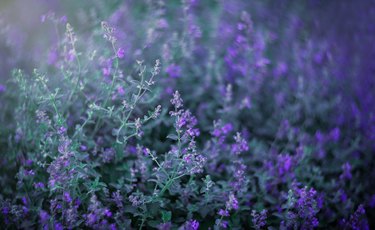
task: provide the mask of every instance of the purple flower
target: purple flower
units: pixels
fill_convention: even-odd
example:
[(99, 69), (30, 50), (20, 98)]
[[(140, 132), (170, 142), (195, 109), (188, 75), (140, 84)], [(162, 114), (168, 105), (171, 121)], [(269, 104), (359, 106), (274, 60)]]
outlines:
[(123, 48), (119, 48), (117, 51), (117, 57), (121, 59), (125, 56), (125, 50)]
[(44, 183), (40, 182), (36, 182), (35, 184), (34, 182), (34, 188), (37, 189), (41, 189), (45, 187)]
[(278, 172), (281, 177), (291, 170), (292, 166), (292, 157), (288, 155), (279, 155), (278, 158)]
[(232, 145), (232, 153), (233, 153), (237, 155), (249, 150), (248, 144), (246, 140), (242, 138), (241, 133), (237, 132), (236, 136), (234, 136), (236, 143)]
[(340, 136), (340, 129), (336, 127), (335, 129), (334, 127), (333, 131), (332, 129), (329, 135), (332, 140), (332, 141), (337, 142), (339, 140)]
[(341, 175), (340, 174), (340, 179), (343, 180), (351, 180), (352, 178), (351, 170), (352, 168), (350, 164), (351, 163), (346, 162), (346, 163), (342, 165), (342, 169), (343, 171)]
[(258, 230), (262, 229), (266, 226), (267, 222), (266, 223), (267, 215), (267, 210), (263, 210), (259, 213), (258, 213), (254, 210), (253, 209), (251, 214), (253, 218), (252, 217), (252, 222), (254, 226), (255, 229)]
[(373, 194), (370, 199), (368, 203), (368, 204), (370, 208), (374, 208), (375, 206), (375, 194)]
[(84, 152), (85, 151), (88, 149), (86, 145), (81, 145), (80, 148), (80, 150)]
[(320, 224), (316, 216), (320, 209), (318, 205), (317, 199), (317, 194), (316, 190), (312, 188), (308, 189), (307, 187), (299, 188), (296, 183), (293, 183), (292, 188), (289, 192), (288, 199), (288, 216), (287, 220), (283, 221), (281, 224), (281, 228), (286, 229), (298, 227), (302, 229), (311, 229), (316, 227)]
[(50, 216), (49, 215), (46, 211), (42, 210), (40, 210), (39, 215), (40, 221), (42, 225), (47, 224), (49, 220)]
[(183, 100), (182, 100), (178, 91), (175, 91), (174, 95), (173, 93), (173, 97), (170, 102), (171, 102), (172, 106), (173, 104), (176, 110), (182, 107), (183, 105)]
[(221, 130), (223, 134), (227, 134), (231, 132), (233, 129), (233, 125), (230, 123), (228, 123), (224, 125), (221, 129)]
[(363, 204), (359, 205), (356, 211), (351, 215), (349, 220), (344, 220), (346, 219), (341, 220), (341, 223), (340, 223), (344, 229), (363, 230), (369, 230), (368, 222), (365, 214), (366, 212), (363, 205), (361, 205)]
[(67, 19), (68, 20), (66, 15), (64, 15), (60, 18), (60, 22), (64, 24), (67, 23)]
[(117, 207), (120, 209), (123, 207), (123, 197), (118, 189), (117, 191), (112, 193), (112, 197), (114, 202), (115, 202)]
[(199, 222), (195, 220), (190, 220), (186, 222), (184, 228), (182, 229), (187, 230), (198, 230), (199, 226)]
[(72, 202), (72, 199), (69, 192), (64, 192), (63, 195), (64, 201), (68, 203)]
[(228, 222), (224, 220), (218, 219), (215, 221), (216, 226), (218, 226), (220, 230), (220, 227), (224, 229), (228, 228)]
[(226, 206), (227, 210), (237, 210), (239, 207), (238, 201), (232, 192), (229, 196), (229, 200), (226, 202)]
[(64, 230), (64, 228), (62, 224), (58, 222), (55, 222), (54, 227), (55, 230)]
[(58, 128), (57, 133), (60, 135), (66, 134), (67, 129), (63, 126), (62, 126)]
[(92, 226), (93, 225), (97, 222), (98, 218), (96, 214), (95, 213), (91, 213), (87, 215), (86, 219), (86, 223), (88, 226)]
[(280, 64), (279, 62), (274, 70), (274, 75), (277, 77), (279, 77), (287, 73), (288, 69), (288, 67), (286, 63), (282, 62), (280, 62)]
[(107, 148), (107, 150), (106, 148), (102, 154), (101, 153), (101, 158), (103, 162), (104, 163), (108, 163), (112, 162), (115, 158), (116, 154), (116, 152), (114, 148)]
[(112, 216), (112, 212), (108, 209), (105, 209), (104, 211), (104, 215), (107, 217), (111, 217)]
[(157, 23), (157, 27), (160, 29), (165, 29), (169, 27), (168, 21), (166, 19), (162, 18), (158, 20)]
[(171, 222), (167, 222), (165, 223), (159, 224), (157, 227), (158, 230), (170, 230), (172, 226)]
[(50, 65), (54, 65), (58, 60), (58, 56), (59, 57), (57, 49), (51, 49), (48, 55), (48, 59), (47, 63)]
[(173, 78), (179, 78), (181, 75), (181, 71), (182, 73), (181, 67), (175, 64), (173, 64), (169, 65), (166, 69), (166, 74), (167, 72), (169, 76)]
[(227, 210), (221, 209), (218, 211), (218, 214), (221, 216), (225, 216), (225, 217), (229, 216), (229, 212)]
[(125, 91), (123, 87), (122, 86), (118, 86), (117, 89), (118, 94), (121, 96), (123, 96), (125, 93)]

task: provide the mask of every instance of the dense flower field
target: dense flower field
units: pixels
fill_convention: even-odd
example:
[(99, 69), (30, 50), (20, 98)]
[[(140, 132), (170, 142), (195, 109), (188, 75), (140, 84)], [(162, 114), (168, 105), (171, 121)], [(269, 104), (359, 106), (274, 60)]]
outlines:
[(25, 0), (0, 3), (0, 56), (1, 60), (0, 97), (0, 222), (2, 229), (176, 229), (182, 230), (213, 229), (366, 229), (375, 228), (375, 63), (375, 4), (371, 1), (361, 1), (181, 0), (35, 1), (36, 6)]

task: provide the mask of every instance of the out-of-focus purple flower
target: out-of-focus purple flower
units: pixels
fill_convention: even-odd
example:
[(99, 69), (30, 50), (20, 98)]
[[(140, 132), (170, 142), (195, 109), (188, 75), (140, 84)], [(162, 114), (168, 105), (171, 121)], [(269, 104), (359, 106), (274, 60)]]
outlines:
[(190, 220), (186, 222), (183, 228), (183, 230), (198, 230), (199, 226), (199, 222), (196, 220)]
[(35, 184), (34, 182), (34, 188), (37, 189), (41, 189), (45, 187), (44, 183), (40, 182), (36, 182)]
[(106, 60), (102, 62), (102, 71), (104, 76), (107, 77), (111, 74), (112, 70), (112, 59), (106, 59)]
[(57, 132), (59, 135), (63, 135), (66, 134), (67, 128), (66, 128), (63, 126), (62, 126), (58, 128)]
[(284, 62), (279, 62), (275, 68), (274, 71), (274, 75), (277, 77), (279, 77), (287, 73), (288, 69), (288, 67), (286, 63)]
[(72, 199), (69, 192), (64, 192), (63, 195), (64, 201), (68, 203), (72, 202)]
[(102, 154), (101, 153), (101, 158), (104, 164), (105, 163), (109, 163), (115, 159), (116, 153), (115, 149), (113, 148), (107, 148), (107, 150), (106, 148)]
[(165, 29), (169, 27), (168, 21), (166, 19), (162, 18), (160, 18), (157, 22), (157, 28), (160, 29)]
[(107, 217), (112, 217), (112, 213), (109, 209), (105, 209), (104, 211), (104, 215)]
[(119, 48), (117, 51), (117, 57), (121, 59), (125, 56), (125, 52), (124, 48)]
[(340, 129), (337, 127), (332, 130), (331, 131), (329, 135), (332, 141), (337, 142), (340, 138)]
[(98, 219), (96, 214), (95, 213), (91, 213), (87, 215), (86, 219), (86, 223), (89, 227), (90, 226), (94, 225), (97, 221)]
[(117, 89), (118, 94), (121, 96), (123, 96), (125, 93), (125, 91), (123, 87), (122, 86), (118, 86)]
[(118, 191), (112, 193), (112, 198), (114, 202), (115, 202), (117, 207), (120, 209), (123, 207), (123, 201), (124, 199), (119, 190), (116, 190)]
[(171, 77), (174, 78), (178, 78), (182, 75), (181, 74), (182, 71), (180, 66), (173, 63), (174, 64), (169, 65), (166, 69), (166, 73)]
[(282, 176), (289, 172), (291, 170), (292, 166), (292, 160), (293, 160), (291, 156), (289, 155), (279, 155), (278, 158), (277, 166), (278, 172), (279, 175)]
[(343, 171), (341, 175), (340, 174), (340, 179), (343, 180), (351, 180), (352, 176), (351, 171), (352, 167), (351, 167), (350, 163), (346, 162), (346, 163), (341, 166), (343, 167), (341, 167)]
[(48, 54), (48, 58), (47, 62), (49, 65), (53, 65), (56, 64), (57, 60), (58, 62), (59, 55), (57, 50), (55, 49), (51, 49), (53, 50), (50, 50)]
[(267, 210), (263, 210), (259, 213), (254, 210), (253, 209), (251, 214), (253, 218), (252, 217), (252, 222), (255, 229), (258, 230), (262, 229), (266, 226), (267, 222), (266, 223), (267, 215)]
[(312, 188), (308, 189), (307, 187), (299, 188), (297, 184), (293, 182), (292, 188), (289, 192), (288, 199), (288, 209), (291, 211), (288, 211), (288, 220), (281, 222), (281, 228), (286, 229), (298, 227), (304, 229), (311, 229), (316, 227), (320, 224), (316, 216), (320, 209), (317, 202), (317, 194), (316, 190)]
[(27, 199), (26, 197), (23, 197), (21, 198), (23, 205), (27, 205), (28, 204)]
[(338, 193), (339, 193), (339, 196), (342, 203), (346, 203), (348, 198), (346, 192), (342, 189), (340, 189)]
[(234, 136), (236, 143), (232, 145), (232, 153), (236, 154), (237, 155), (242, 153), (248, 151), (249, 147), (247, 142), (244, 138), (243, 140), (241, 133), (237, 132), (236, 136)]
[(230, 123), (228, 123), (224, 125), (221, 130), (223, 134), (227, 134), (233, 130), (233, 125)]
[(240, 161), (236, 161), (234, 164), (233, 182), (232, 180), (231, 185), (237, 191), (238, 191), (244, 188), (247, 182), (246, 179), (246, 173), (245, 175), (246, 166), (242, 163)]
[(50, 217), (48, 213), (46, 211), (42, 210), (40, 210), (39, 214), (40, 222), (43, 226), (44, 225), (48, 223)]
[(239, 207), (238, 201), (233, 193), (232, 192), (229, 196), (229, 200), (226, 202), (226, 206), (227, 210), (237, 210)]
[(371, 196), (369, 201), (368, 204), (370, 208), (374, 208), (375, 206), (375, 194)]
[(111, 68), (109, 67), (103, 67), (102, 70), (104, 76), (109, 76), (111, 73)]
[(359, 205), (356, 211), (351, 215), (349, 220), (344, 220), (346, 219), (341, 220), (340, 224), (344, 229), (363, 230), (369, 230), (369, 227), (367, 219), (365, 213), (366, 215), (366, 212), (363, 205)]
[(7, 91), (6, 90), (6, 86), (2, 84), (0, 84), (0, 93)]
[(60, 18), (60, 22), (63, 24), (67, 23), (67, 19), (68, 20), (66, 15), (64, 15)]
[(222, 216), (226, 216), (224, 217), (229, 216), (229, 214), (228, 210), (220, 209), (218, 212), (219, 215)]
[(117, 230), (116, 224), (110, 224), (110, 230)]
[(227, 229), (228, 227), (228, 221), (223, 220), (219, 219), (218, 218), (215, 222), (216, 226), (220, 227), (218, 228), (221, 229), (219, 228)]
[(176, 110), (182, 107), (183, 105), (183, 100), (182, 100), (180, 95), (178, 91), (175, 91), (174, 95), (173, 93), (173, 97), (170, 101), (173, 106), (174, 104), (174, 106)]
[(80, 148), (80, 150), (84, 152), (84, 151), (88, 151), (86, 150), (88, 149), (86, 145), (81, 145)]
[(54, 227), (55, 230), (64, 230), (64, 228), (62, 224), (58, 222), (55, 222)]
[(159, 224), (157, 227), (158, 230), (170, 230), (172, 226), (171, 222), (167, 222), (165, 223)]

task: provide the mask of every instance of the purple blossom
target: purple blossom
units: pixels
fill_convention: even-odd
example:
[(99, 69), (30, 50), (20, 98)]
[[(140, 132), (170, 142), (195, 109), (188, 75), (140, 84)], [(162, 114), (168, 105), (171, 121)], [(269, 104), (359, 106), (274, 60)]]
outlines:
[(125, 56), (125, 52), (124, 48), (119, 48), (117, 51), (117, 57), (121, 59)]
[(54, 226), (54, 230), (64, 230), (64, 228), (62, 224), (58, 222), (55, 222)]
[(218, 212), (219, 215), (221, 216), (225, 216), (225, 217), (229, 216), (229, 214), (228, 210), (224, 209), (226, 210), (222, 209), (220, 209)]
[(173, 104), (176, 110), (177, 110), (183, 106), (183, 100), (182, 100), (178, 91), (174, 91), (176, 92), (173, 95), (173, 97), (170, 102), (171, 102), (172, 106)]
[(101, 155), (101, 160), (102, 158), (103, 163), (108, 163), (112, 162), (115, 158), (116, 154), (116, 152), (114, 148), (109, 148), (105, 149)]
[(332, 129), (329, 135), (332, 140), (332, 141), (337, 142), (339, 140), (341, 131), (340, 130), (340, 129), (336, 127), (335, 129), (334, 127), (333, 131)]
[(199, 222), (196, 220), (190, 220), (186, 222), (183, 228), (183, 230), (198, 230), (199, 228)]
[(175, 78), (179, 78), (181, 75), (181, 71), (182, 73), (181, 67), (175, 64), (173, 64), (169, 65), (166, 69), (166, 72), (170, 77)]
[(117, 207), (120, 209), (123, 207), (123, 201), (124, 199), (119, 190), (116, 190), (118, 191), (112, 193), (112, 197), (114, 202), (115, 202)]
[(317, 193), (315, 189), (311, 188), (310, 189), (306, 187), (299, 188), (295, 182), (292, 186), (292, 190), (289, 191), (288, 200), (288, 206), (290, 211), (288, 211), (288, 217), (287, 221), (283, 221), (281, 224), (281, 228), (286, 229), (284, 228), (289, 228), (293, 226), (299, 226), (303, 229), (311, 229), (316, 227), (320, 224), (316, 216), (320, 209), (318, 205), (317, 198)]
[(68, 203), (72, 202), (72, 199), (69, 192), (64, 192), (63, 195), (64, 201)]
[(370, 229), (368, 224), (366, 216), (366, 212), (363, 205), (361, 205), (363, 204), (359, 205), (356, 211), (351, 215), (350, 216), (349, 220), (344, 220), (346, 219), (341, 220), (340, 224), (343, 228), (347, 229), (360, 230), (368, 230)]
[(123, 96), (125, 93), (125, 91), (123, 87), (122, 86), (118, 86), (117, 89), (117, 93), (121, 96)]
[(368, 203), (368, 204), (370, 208), (374, 208), (375, 206), (375, 194), (373, 194), (370, 198), (369, 202)]
[(263, 210), (259, 213), (254, 210), (252, 210), (251, 216), (253, 217), (252, 220), (253, 225), (256, 230), (259, 230), (264, 228), (267, 224), (266, 220), (267, 218), (267, 210)]
[(227, 210), (237, 210), (239, 207), (238, 201), (233, 193), (232, 192), (229, 196), (229, 200), (226, 202), (226, 206)]
[(50, 218), (49, 214), (45, 211), (44, 210), (40, 210), (39, 212), (39, 216), (40, 222), (42, 225), (48, 224), (49, 218)]
[(172, 226), (171, 222), (167, 222), (165, 223), (159, 224), (157, 227), (158, 230), (169, 230), (173, 227)]
[(241, 133), (237, 132), (236, 136), (234, 136), (236, 143), (232, 145), (232, 153), (236, 154), (237, 155), (242, 153), (248, 151), (249, 148), (248, 145), (247, 141), (243, 139)]
[(342, 165), (342, 169), (343, 171), (341, 175), (340, 174), (340, 179), (343, 180), (351, 180), (352, 178), (351, 170), (352, 168), (350, 164), (351, 163), (346, 162), (346, 163)]
[(35, 182), (34, 184), (34, 188), (37, 189), (41, 189), (45, 188), (45, 187), (44, 183), (40, 182)]

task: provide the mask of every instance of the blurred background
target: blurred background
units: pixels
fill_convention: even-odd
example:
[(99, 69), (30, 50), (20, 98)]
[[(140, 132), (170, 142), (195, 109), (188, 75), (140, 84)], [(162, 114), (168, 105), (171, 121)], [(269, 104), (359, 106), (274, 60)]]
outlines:
[[(256, 1), (192, 0), (196, 6), (194, 10), (201, 19), (200, 23), (203, 33), (202, 43), (214, 41), (217, 39), (205, 36), (205, 28), (216, 25), (218, 31), (225, 29), (225, 21), (215, 22), (211, 15), (219, 11), (223, 18), (229, 21), (239, 16), (242, 10), (248, 11), (257, 29), (268, 31), (272, 43), (267, 47), (266, 56), (271, 62), (271, 67), (280, 65), (279, 60), (286, 60), (294, 48), (296, 41), (301, 41), (305, 44), (311, 44), (310, 49), (314, 49), (314, 43), (320, 43), (319, 47), (326, 47), (321, 50), (315, 50), (315, 60), (322, 63), (326, 59), (334, 60), (335, 64), (334, 68), (330, 68), (337, 81), (337, 85), (343, 95), (358, 100), (359, 108), (367, 115), (362, 120), (368, 121), (373, 128), (374, 118), (373, 112), (375, 107), (374, 90), (375, 47), (373, 43), (375, 37), (375, 8), (375, 1), (368, 0), (358, 1), (345, 0), (334, 1), (316, 0), (300, 1), (286, 0), (274, 1), (270, 0)], [(69, 0), (64, 1), (50, 0), (35, 0), (31, 2), (26, 0), (1, 0), (0, 5), (0, 82), (2, 91), (6, 90), (4, 84), (11, 78), (11, 69), (20, 68), (28, 72), (37, 67), (42, 63), (50, 63), (54, 57), (53, 48), (60, 36), (58, 31), (64, 31), (66, 21), (70, 22), (80, 36), (89, 35), (104, 19), (118, 26), (118, 30), (123, 32), (128, 48), (127, 52), (136, 56), (148, 38), (147, 24), (142, 22), (152, 21), (152, 16), (155, 12), (155, 4), (161, 1), (143, 0), (129, 0), (123, 1), (117, 0), (99, 1), (85, 0), (81, 1)], [(169, 0), (163, 2), (167, 10), (164, 15), (173, 31), (173, 25), (179, 25), (174, 21), (179, 20), (181, 0)], [(372, 128), (368, 130), (369, 135), (374, 136), (375, 130)], [(310, 48), (302, 47), (298, 49), (306, 50)]]

